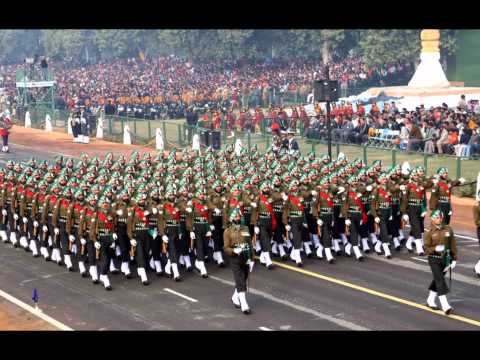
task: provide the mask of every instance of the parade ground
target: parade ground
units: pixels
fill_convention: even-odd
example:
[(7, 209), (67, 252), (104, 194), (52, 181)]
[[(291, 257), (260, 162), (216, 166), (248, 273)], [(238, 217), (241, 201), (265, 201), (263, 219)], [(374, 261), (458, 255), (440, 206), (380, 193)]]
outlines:
[[(452, 274), (452, 282), (449, 300), (454, 309), (454, 315), (447, 316), (426, 306), (427, 289), (432, 277), (426, 258), (410, 254), (403, 248), (399, 253), (392, 250), (393, 260), (370, 253), (363, 263), (342, 255), (333, 266), (320, 259), (305, 259), (303, 268), (297, 268), (292, 261), (285, 262), (273, 257), (276, 269), (268, 270), (257, 262), (248, 285), (251, 315), (246, 316), (234, 307), (230, 300), (233, 287), (233, 278), (231, 268), (219, 268), (214, 264), (208, 263), (209, 278), (205, 279), (195, 272), (187, 272), (181, 267), (182, 282), (149, 274), (150, 286), (143, 286), (137, 277), (128, 281), (121, 275), (110, 275), (113, 291), (107, 293), (102, 285), (93, 285), (90, 279), (81, 277), (78, 272), (72, 273), (54, 263), (32, 258), (32, 254), (8, 244), (0, 243), (0, 330), (261, 330), (265, 331), (306, 330), (480, 330), (480, 279), (475, 276), (473, 268), (480, 255), (480, 248), (476, 237), (472, 213), (473, 199), (453, 197), (453, 227), (457, 236), (458, 264)], [(66, 133), (47, 133), (41, 130), (13, 127), (10, 139), (10, 154), (0, 153), (0, 164), (4, 167), (7, 160), (28, 161), (33, 155), (38, 159), (52, 160), (56, 155), (78, 157), (83, 151), (89, 155), (102, 157), (106, 152), (129, 154), (133, 150), (155, 152), (150, 148), (124, 145), (93, 139), (90, 144), (74, 144)], [(41, 313), (33, 308), (32, 289), (37, 289)]]

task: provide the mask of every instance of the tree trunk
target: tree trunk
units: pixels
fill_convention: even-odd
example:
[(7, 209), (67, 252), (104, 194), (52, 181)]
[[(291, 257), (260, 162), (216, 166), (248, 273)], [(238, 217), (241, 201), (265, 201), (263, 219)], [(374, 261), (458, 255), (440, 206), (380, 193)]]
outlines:
[(328, 40), (325, 39), (322, 44), (322, 60), (324, 65), (325, 65), (329, 62), (330, 58), (329, 48), (329, 44)]

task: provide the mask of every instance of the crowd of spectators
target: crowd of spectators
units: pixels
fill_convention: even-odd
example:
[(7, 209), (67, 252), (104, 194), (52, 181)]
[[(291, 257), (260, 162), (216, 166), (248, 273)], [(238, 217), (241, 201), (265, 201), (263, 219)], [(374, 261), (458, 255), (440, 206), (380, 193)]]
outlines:
[[(79, 104), (95, 107), (108, 107), (108, 113), (141, 118), (162, 119), (183, 118), (189, 105), (198, 109), (233, 110), (248, 108), (275, 106), (283, 106), (289, 98), (294, 103), (305, 103), (308, 95), (312, 90), (312, 81), (323, 77), (325, 68), (319, 59), (310, 59), (284, 60), (280, 59), (260, 61), (246, 60), (235, 61), (215, 60), (193, 63), (175, 56), (148, 58), (145, 62), (135, 58), (81, 66), (65, 62), (49, 61), (49, 69), (54, 75), (56, 83), (56, 107), (62, 109), (70, 109)], [(358, 57), (348, 56), (330, 63), (330, 78), (339, 80), (341, 88), (393, 85), (406, 81), (413, 72), (413, 65), (400, 63), (388, 64), (382, 67), (368, 67)], [(0, 71), (7, 94), (15, 98), (15, 74), (17, 70), (24, 70), (31, 68), (24, 64), (1, 66)], [(41, 63), (34, 65), (41, 72)]]

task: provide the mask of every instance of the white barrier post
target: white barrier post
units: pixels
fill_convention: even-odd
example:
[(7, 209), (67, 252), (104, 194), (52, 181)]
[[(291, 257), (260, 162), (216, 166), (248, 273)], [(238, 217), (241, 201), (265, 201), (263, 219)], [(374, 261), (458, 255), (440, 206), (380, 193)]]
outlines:
[(72, 124), (73, 118), (70, 116), (69, 115), (67, 122), (67, 131), (68, 135), (73, 135)]
[(103, 139), (103, 117), (100, 117), (98, 122), (97, 127), (96, 138), (99, 139)]
[(164, 151), (164, 145), (163, 136), (162, 132), (160, 128), (156, 128), (156, 150), (160, 151)]
[(200, 138), (198, 134), (194, 134), (192, 140), (192, 150), (201, 150), (200, 143)]
[(28, 111), (26, 111), (25, 116), (25, 128), (31, 128), (31, 119), (30, 112)]
[(241, 152), (243, 146), (242, 145), (241, 139), (237, 139), (235, 145), (235, 154), (238, 156), (240, 156)]
[(47, 114), (45, 120), (45, 131), (50, 132), (54, 131), (53, 130), (51, 119), (49, 114)]
[(126, 123), (124, 127), (123, 140), (123, 144), (128, 145), (132, 145), (130, 131), (129, 125), (127, 124)]

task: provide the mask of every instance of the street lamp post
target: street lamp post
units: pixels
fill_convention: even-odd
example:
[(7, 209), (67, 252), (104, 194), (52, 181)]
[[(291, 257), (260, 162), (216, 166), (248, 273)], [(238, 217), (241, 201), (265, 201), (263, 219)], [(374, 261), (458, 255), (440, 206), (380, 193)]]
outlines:
[[(326, 101), (327, 119), (327, 132), (328, 154), (330, 158), (331, 159), (332, 159), (331, 142), (332, 144), (331, 131), (330, 108), (330, 101), (328, 100)], [(325, 77), (327, 85), (330, 79), (329, 74), (329, 66), (327, 65), (325, 70), (326, 74), (325, 73)]]

